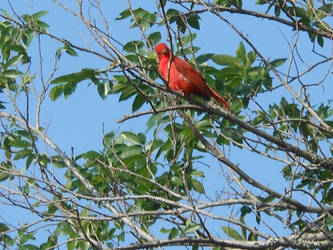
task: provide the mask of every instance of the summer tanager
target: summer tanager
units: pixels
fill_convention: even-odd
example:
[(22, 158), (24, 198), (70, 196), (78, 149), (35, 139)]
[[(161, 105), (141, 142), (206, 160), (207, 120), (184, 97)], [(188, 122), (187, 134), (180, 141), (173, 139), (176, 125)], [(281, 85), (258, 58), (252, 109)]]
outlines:
[(159, 61), (159, 71), (162, 76), (164, 80), (169, 81), (169, 85), (170, 89), (181, 92), (186, 96), (193, 94), (195, 94), (207, 97), (212, 97), (218, 101), (225, 109), (230, 110), (230, 105), (217, 93), (207, 84), (199, 72), (194, 69), (189, 63), (173, 55), (170, 64), (170, 69), (168, 69), (169, 60), (171, 55), (169, 48), (164, 43), (160, 43), (155, 48)]

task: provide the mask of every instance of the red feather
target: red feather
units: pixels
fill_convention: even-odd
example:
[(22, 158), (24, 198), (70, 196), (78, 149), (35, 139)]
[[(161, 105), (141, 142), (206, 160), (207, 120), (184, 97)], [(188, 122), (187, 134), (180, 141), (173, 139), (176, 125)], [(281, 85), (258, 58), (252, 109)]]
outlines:
[(194, 69), (189, 63), (177, 57), (172, 56), (172, 60), (170, 64), (170, 68), (168, 73), (168, 66), (171, 54), (170, 50), (164, 43), (160, 43), (155, 48), (157, 55), (159, 59), (159, 70), (164, 80), (169, 81), (169, 85), (170, 89), (177, 91), (181, 91), (186, 96), (193, 94), (204, 95), (202, 96), (212, 97), (218, 101), (225, 109), (230, 110), (230, 105), (217, 93), (207, 84), (199, 72)]

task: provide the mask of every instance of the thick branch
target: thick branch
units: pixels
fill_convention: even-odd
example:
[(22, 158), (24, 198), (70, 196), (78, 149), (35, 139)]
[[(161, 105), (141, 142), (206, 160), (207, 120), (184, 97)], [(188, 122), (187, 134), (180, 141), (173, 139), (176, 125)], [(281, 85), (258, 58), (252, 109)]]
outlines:
[(290, 247), (298, 249), (301, 248), (308, 249), (327, 247), (333, 247), (333, 241), (330, 240), (316, 241), (301, 239), (303, 240), (295, 240), (293, 236), (289, 237), (277, 238), (272, 238), (268, 240), (264, 241), (252, 241), (230, 240), (208, 239), (189, 238), (185, 238), (170, 240), (162, 240), (155, 243), (138, 244), (122, 247), (114, 248), (119, 250), (126, 249), (139, 249), (159, 247), (168, 246), (188, 246), (197, 245), (211, 247), (217, 246), (222, 247), (229, 247), (243, 249), (263, 249), (267, 248), (271, 249), (279, 247)]

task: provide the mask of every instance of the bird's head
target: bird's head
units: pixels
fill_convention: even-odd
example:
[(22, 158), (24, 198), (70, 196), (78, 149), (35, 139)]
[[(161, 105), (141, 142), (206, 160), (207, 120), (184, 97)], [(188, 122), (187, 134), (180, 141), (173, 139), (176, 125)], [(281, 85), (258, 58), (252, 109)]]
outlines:
[(155, 48), (156, 53), (160, 61), (163, 57), (169, 58), (170, 56), (170, 51), (166, 44), (165, 43), (162, 43), (158, 44)]

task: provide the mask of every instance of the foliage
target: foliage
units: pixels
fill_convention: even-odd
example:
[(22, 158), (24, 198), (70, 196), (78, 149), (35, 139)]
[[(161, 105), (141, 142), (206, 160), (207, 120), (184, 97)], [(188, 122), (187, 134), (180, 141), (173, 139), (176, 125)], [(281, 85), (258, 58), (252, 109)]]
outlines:
[[(0, 223), (0, 242), (4, 249), (51, 249), (64, 245), (69, 249), (146, 248), (189, 245), (194, 249), (207, 246), (217, 249), (231, 247), (247, 249), (284, 248), (332, 248), (333, 161), (332, 156), (333, 116), (332, 100), (311, 98), (318, 89), (329, 89), (332, 61), (332, 54), (328, 46), (333, 37), (333, 31), (330, 25), (333, 3), (326, 1), (257, 0), (250, 4), (237, 0), (193, 1), (172, 1), (162, 0), (155, 6), (134, 8), (134, 0), (111, 21), (106, 17), (107, 1), (77, 1), (75, 6), (64, 1), (52, 1), (58, 6), (80, 20), (96, 43), (95, 47), (78, 45), (72, 37), (62, 37), (52, 32), (53, 20), (45, 21), (52, 12), (43, 10), (32, 14), (17, 14), (13, 0), (0, 14), (0, 58), (1, 126), (0, 199), (1, 203), (29, 213), (17, 226), (3, 219)], [(119, 101), (131, 106), (133, 114), (125, 115), (119, 123), (141, 116), (148, 118), (139, 130), (105, 131), (99, 150), (95, 148), (71, 156), (48, 136), (48, 121), (44, 119), (42, 107), (57, 104), (64, 95), (70, 106), (72, 94), (80, 92), (79, 85), (96, 85), (96, 94), (104, 100), (117, 97)], [(168, 40), (175, 56), (184, 57), (200, 71), (207, 82), (231, 103), (231, 113), (214, 104), (195, 96), (184, 98), (178, 93), (173, 92), (160, 80), (153, 49), (156, 44)], [(289, 44), (290, 49), (275, 59), (262, 53), (260, 47), (238, 28), (226, 13), (237, 15), (250, 24), (259, 18), (289, 30), (293, 35)], [(217, 16), (216, 29), (227, 27), (239, 37), (236, 50), (223, 53), (219, 50), (202, 53), (199, 40), (201, 30), (205, 28), (207, 15)], [(65, 67), (65, 60), (84, 57), (86, 53), (99, 62), (95, 67), (83, 67), (76, 71)], [(127, 23), (131, 31), (140, 31), (126, 41), (117, 41), (109, 23)], [(46, 51), (54, 54), (54, 66), (45, 78), (42, 43), (57, 42), (57, 49)], [(256, 168), (256, 164), (267, 164), (265, 174), (270, 180), (256, 178), (246, 165)], [(304, 42), (312, 44), (310, 63), (303, 60), (302, 54), (310, 51), (299, 51), (297, 46)], [(239, 163), (238, 154), (259, 159)], [(273, 169), (280, 168), (280, 176), (269, 175)], [(47, 237), (42, 236), (41, 228), (47, 228)], [(279, 179), (284, 186), (279, 188), (275, 184)], [(101, 68), (106, 61), (109, 66)]]

